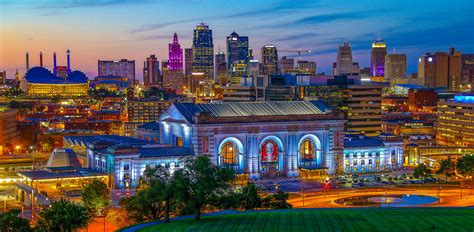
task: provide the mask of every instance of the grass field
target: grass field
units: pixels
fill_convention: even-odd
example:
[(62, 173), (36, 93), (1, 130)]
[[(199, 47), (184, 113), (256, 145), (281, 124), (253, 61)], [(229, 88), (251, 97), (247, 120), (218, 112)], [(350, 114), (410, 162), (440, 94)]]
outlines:
[[(200, 221), (196, 221), (188, 219), (172, 222), (168, 224), (161, 224), (145, 228), (139, 231), (216, 231), (220, 232), (243, 231), (347, 231), (438, 231), (474, 231), (474, 209), (470, 208), (399, 208), (395, 209), (373, 208), (366, 208), (362, 209), (315, 209), (301, 210), (297, 209), (284, 211), (262, 212), (254, 212), (238, 214), (203, 217)], [(435, 230), (430, 229), (434, 224)]]

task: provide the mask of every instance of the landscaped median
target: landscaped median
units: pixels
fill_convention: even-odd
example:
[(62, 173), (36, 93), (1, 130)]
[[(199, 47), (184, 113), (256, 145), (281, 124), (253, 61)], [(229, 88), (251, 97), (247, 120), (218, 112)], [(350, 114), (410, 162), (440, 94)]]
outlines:
[(199, 221), (193, 220), (191, 215), (177, 218), (170, 223), (164, 224), (158, 221), (137, 225), (123, 229), (122, 232), (137, 231), (216, 231), (220, 232), (241, 231), (385, 231), (474, 231), (474, 208), (364, 208), (330, 209), (299, 209), (277, 210), (253, 211), (242, 212), (228, 211), (206, 215)]

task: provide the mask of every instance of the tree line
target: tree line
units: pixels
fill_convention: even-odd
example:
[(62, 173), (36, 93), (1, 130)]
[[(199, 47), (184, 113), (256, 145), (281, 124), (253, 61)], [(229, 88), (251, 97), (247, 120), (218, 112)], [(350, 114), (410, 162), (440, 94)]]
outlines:
[(139, 186), (135, 195), (121, 199), (119, 208), (110, 207), (110, 191), (105, 183), (97, 179), (92, 180), (89, 184), (84, 187), (81, 195), (82, 203), (75, 203), (64, 199), (53, 201), (50, 207), (45, 207), (37, 216), (36, 222), (32, 227), (27, 219), (19, 218), (19, 210), (11, 210), (0, 215), (0, 231), (58, 231), (63, 232), (76, 231), (87, 226), (95, 217), (105, 217), (122, 227), (140, 222), (156, 220), (162, 220), (169, 222), (171, 216), (194, 214), (195, 220), (200, 220), (202, 213), (226, 209), (243, 210), (268, 209), (283, 209), (293, 207), (287, 202), (289, 194), (281, 191), (271, 195), (262, 195), (257, 187), (251, 182), (241, 188), (231, 185), (235, 173), (232, 169), (216, 167), (206, 156), (199, 156), (185, 161), (185, 167), (171, 173), (170, 170), (160, 165), (147, 167), (141, 177)]

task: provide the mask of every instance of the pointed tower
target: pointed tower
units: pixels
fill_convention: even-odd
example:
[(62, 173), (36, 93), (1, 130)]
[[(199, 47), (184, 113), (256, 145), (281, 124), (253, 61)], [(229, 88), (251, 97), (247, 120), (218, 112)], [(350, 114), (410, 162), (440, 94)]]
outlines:
[(169, 44), (169, 70), (173, 70), (174, 71), (178, 70), (183, 70), (183, 51), (179, 44), (178, 37), (177, 33), (174, 33), (173, 40), (173, 42)]

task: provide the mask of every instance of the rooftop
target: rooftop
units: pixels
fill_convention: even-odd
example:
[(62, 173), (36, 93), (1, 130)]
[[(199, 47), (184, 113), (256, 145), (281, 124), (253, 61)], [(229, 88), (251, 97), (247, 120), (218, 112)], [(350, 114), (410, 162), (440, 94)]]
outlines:
[(141, 148), (139, 152), (140, 152), (140, 158), (151, 158), (162, 157), (183, 156), (190, 156), (194, 155), (194, 153), (192, 149), (187, 147), (154, 147), (152, 148)]
[(26, 171), (22, 171), (18, 172), (19, 176), (27, 178), (31, 180), (44, 180), (50, 179), (73, 178), (96, 177), (106, 176), (108, 174), (97, 171), (93, 169), (85, 168), (61, 167), (56, 168), (52, 168), (41, 170)]
[(216, 118), (241, 117), (275, 116), (295, 116), (322, 115), (330, 113), (331, 111), (328, 106), (321, 101), (269, 101), (265, 102), (225, 102), (201, 104), (189, 103), (182, 103), (178, 102), (173, 104), (189, 122), (193, 122), (193, 117), (198, 113), (207, 113)]
[(139, 126), (138, 127), (137, 129), (152, 131), (159, 131), (159, 123), (157, 122), (150, 122)]

